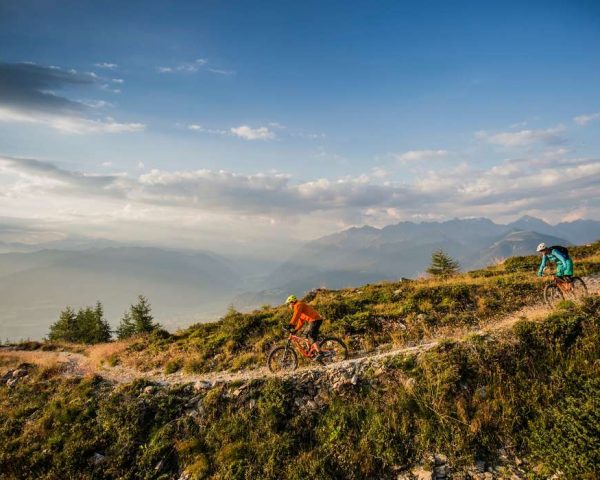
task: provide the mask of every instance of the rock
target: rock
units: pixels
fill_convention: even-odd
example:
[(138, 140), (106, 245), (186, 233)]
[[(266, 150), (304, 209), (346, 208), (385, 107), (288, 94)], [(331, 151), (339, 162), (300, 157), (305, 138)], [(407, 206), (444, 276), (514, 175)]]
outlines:
[(441, 480), (446, 478), (448, 473), (448, 469), (447, 465), (442, 465), (434, 467), (433, 477), (437, 480)]
[(203, 390), (212, 388), (213, 384), (211, 381), (207, 381), (201, 380), (194, 383), (194, 390), (198, 392)]
[(147, 386), (143, 389), (143, 393), (146, 394), (153, 394), (155, 391), (155, 387), (150, 385), (151, 386)]
[(28, 375), (28, 370), (24, 368), (16, 368), (12, 373), (12, 378), (19, 378), (24, 377)]
[(422, 467), (418, 467), (411, 470), (411, 475), (418, 480), (431, 480), (434, 478), (432, 472), (427, 470)]
[(87, 461), (93, 465), (99, 465), (105, 462), (106, 460), (106, 456), (100, 453), (96, 452)]
[(352, 385), (357, 385), (359, 381), (359, 378), (357, 374), (354, 374), (351, 379), (350, 382)]

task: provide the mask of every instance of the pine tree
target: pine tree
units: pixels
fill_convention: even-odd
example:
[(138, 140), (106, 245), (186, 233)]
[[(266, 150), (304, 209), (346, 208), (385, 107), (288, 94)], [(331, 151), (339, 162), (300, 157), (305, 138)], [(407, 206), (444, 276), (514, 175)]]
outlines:
[(129, 311), (126, 311), (117, 330), (117, 335), (119, 339), (127, 338), (137, 334), (151, 332), (160, 328), (159, 324), (153, 322), (153, 317), (151, 314), (151, 307), (147, 300), (144, 296), (140, 295), (138, 297), (138, 301), (135, 305), (131, 305)]
[(58, 320), (50, 326), (50, 330), (48, 338), (52, 340), (75, 341), (76, 334), (77, 316), (74, 310), (69, 305), (61, 312)]
[(131, 337), (135, 334), (135, 326), (131, 319), (129, 311), (126, 311), (123, 316), (119, 325), (116, 331), (117, 336), (119, 340)]
[(95, 307), (90, 307), (80, 308), (76, 313), (70, 306), (62, 311), (58, 321), (50, 326), (49, 340), (59, 340), (71, 342), (91, 344), (110, 341), (111, 333), (109, 324), (104, 318), (104, 313), (102, 304), (98, 301)]
[(455, 275), (459, 272), (460, 266), (458, 262), (441, 249), (440, 249), (432, 253), (432, 258), (430, 267), (427, 269), (427, 273), (435, 277), (447, 277)]

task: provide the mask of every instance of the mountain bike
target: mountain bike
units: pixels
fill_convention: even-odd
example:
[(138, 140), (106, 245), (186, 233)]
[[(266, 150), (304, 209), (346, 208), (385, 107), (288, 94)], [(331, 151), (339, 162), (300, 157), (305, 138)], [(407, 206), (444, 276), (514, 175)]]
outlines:
[[(306, 336), (295, 335), (284, 328), (284, 330), (289, 335), (286, 344), (274, 347), (269, 354), (267, 362), (269, 370), (274, 373), (285, 371), (294, 371), (298, 365), (298, 353), (304, 357), (312, 361), (316, 361), (322, 365), (326, 365), (345, 360), (348, 356), (348, 349), (345, 343), (341, 339), (334, 337), (319, 338), (316, 342), (319, 348), (319, 352), (312, 348), (312, 342)], [(321, 353), (318, 357), (317, 353)]]
[(543, 293), (544, 300), (551, 308), (564, 299), (578, 300), (577, 299), (587, 296), (588, 290), (586, 285), (582, 278), (578, 277), (573, 277), (569, 280), (554, 276), (553, 280), (545, 286)]

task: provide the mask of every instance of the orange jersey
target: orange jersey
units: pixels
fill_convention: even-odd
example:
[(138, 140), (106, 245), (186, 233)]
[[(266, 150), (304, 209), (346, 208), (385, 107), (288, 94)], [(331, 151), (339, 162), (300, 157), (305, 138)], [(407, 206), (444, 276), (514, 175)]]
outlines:
[(293, 309), (293, 315), (290, 323), (297, 331), (303, 326), (305, 322), (310, 322), (322, 319), (318, 312), (310, 306), (303, 302), (299, 301), (294, 304)]

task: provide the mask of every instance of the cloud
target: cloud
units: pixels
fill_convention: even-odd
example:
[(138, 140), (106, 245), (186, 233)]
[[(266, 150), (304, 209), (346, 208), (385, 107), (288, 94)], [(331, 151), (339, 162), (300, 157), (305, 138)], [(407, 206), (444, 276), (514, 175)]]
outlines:
[(476, 133), (476, 137), (491, 144), (498, 145), (509, 148), (516, 147), (529, 146), (537, 144), (555, 144), (563, 142), (564, 138), (560, 134), (566, 130), (564, 126), (560, 125), (554, 128), (534, 130), (528, 129), (515, 132), (501, 132), (493, 133), (485, 131), (480, 131)]
[(188, 125), (187, 126), (188, 130), (204, 133), (216, 135), (228, 135), (230, 132), (226, 130), (219, 129), (215, 129), (207, 128), (201, 125), (197, 124), (190, 124)]
[(74, 70), (66, 71), (56, 67), (45, 67), (33, 64), (20, 63), (14, 64), (0, 63), (0, 105), (16, 108), (56, 113), (75, 114), (82, 112), (85, 108), (83, 104), (58, 95), (54, 92), (68, 87), (91, 86), (97, 82), (95, 77), (86, 73), (79, 73)]
[(266, 127), (253, 128), (247, 125), (242, 125), (238, 127), (231, 128), (230, 131), (233, 135), (237, 136), (245, 140), (269, 140), (275, 138), (275, 133), (270, 130)]
[(236, 72), (233, 70), (218, 69), (212, 68), (207, 68), (207, 72), (208, 71), (215, 74), (227, 76), (234, 75)]
[(91, 119), (79, 116), (70, 116), (47, 113), (30, 113), (0, 106), (0, 122), (23, 123), (42, 125), (50, 127), (63, 133), (74, 134), (118, 133), (135, 132), (139, 132), (145, 130), (145, 125), (141, 123), (124, 123), (118, 122), (110, 117), (102, 119)]
[(600, 182), (600, 162), (597, 158), (571, 157), (569, 151), (558, 149), (551, 153), (507, 160), (490, 167), (483, 168), (466, 163), (428, 172), (411, 182), (394, 181), (391, 175), (375, 170), (368, 174), (349, 177), (300, 179), (282, 172), (260, 172), (251, 174), (209, 169), (167, 171), (161, 169), (137, 170), (130, 174), (100, 174), (74, 171), (43, 160), (0, 157), (0, 180), (3, 184), (0, 216), (16, 211), (22, 216), (42, 217), (66, 223), (72, 229), (76, 225), (102, 224), (108, 230), (121, 221), (126, 223), (131, 235), (136, 235), (136, 221), (153, 222), (157, 229), (175, 236), (192, 224), (199, 228), (210, 218), (211, 225), (220, 232), (221, 241), (238, 231), (243, 233), (234, 236), (240, 240), (257, 239), (274, 233), (273, 225), (277, 225), (277, 232), (290, 232), (291, 238), (316, 236), (355, 224), (383, 225), (403, 219), (428, 218), (433, 214), (439, 219), (483, 215), (497, 219), (527, 213), (545, 212), (545, 217), (559, 220), (578, 211), (590, 216), (600, 216), (600, 200), (597, 195), (597, 186)]
[(397, 155), (393, 155), (397, 160), (403, 163), (416, 162), (438, 159), (447, 157), (449, 153), (447, 150), (413, 150)]
[(200, 70), (200, 68), (207, 64), (209, 61), (203, 58), (199, 58), (191, 62), (187, 62), (181, 63), (175, 66), (158, 66), (158, 73), (194, 73)]
[(94, 65), (99, 68), (108, 69), (112, 70), (117, 68), (118, 66), (117, 64), (113, 63), (105, 62), (103, 62), (94, 64)]
[(56, 66), (46, 67), (33, 64), (20, 63), (14, 64), (0, 63), (0, 121), (5, 122), (43, 125), (67, 133), (80, 134), (138, 132), (146, 127), (140, 123), (127, 123), (116, 121), (110, 117), (98, 118), (96, 110), (111, 105), (103, 100), (85, 101), (76, 101), (55, 92), (72, 88), (91, 88), (97, 86), (100, 79), (93, 73), (81, 73), (74, 70), (64, 70)]
[(573, 119), (578, 125), (583, 126), (584, 126), (593, 121), (599, 120), (600, 118), (600, 112), (596, 112), (598, 113), (586, 114), (585, 114), (578, 116)]

